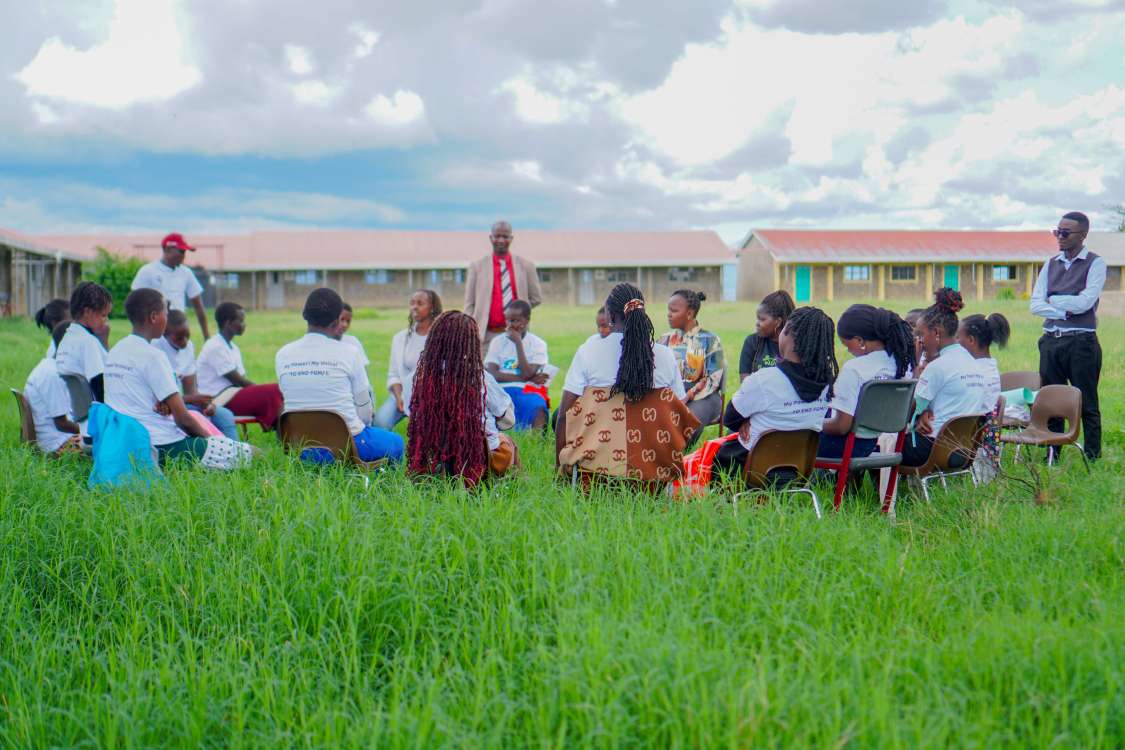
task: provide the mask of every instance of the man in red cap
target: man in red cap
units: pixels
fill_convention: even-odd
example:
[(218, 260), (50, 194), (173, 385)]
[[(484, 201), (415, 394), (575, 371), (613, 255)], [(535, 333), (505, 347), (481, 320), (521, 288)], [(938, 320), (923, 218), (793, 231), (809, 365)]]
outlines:
[(162, 253), (161, 259), (150, 262), (140, 268), (131, 285), (131, 289), (150, 288), (161, 292), (168, 303), (169, 309), (186, 311), (186, 300), (190, 300), (201, 327), (203, 339), (209, 338), (208, 322), (201, 297), (203, 289), (192, 271), (183, 264), (187, 251), (195, 251), (195, 247), (189, 245), (180, 233), (170, 233), (161, 241)]

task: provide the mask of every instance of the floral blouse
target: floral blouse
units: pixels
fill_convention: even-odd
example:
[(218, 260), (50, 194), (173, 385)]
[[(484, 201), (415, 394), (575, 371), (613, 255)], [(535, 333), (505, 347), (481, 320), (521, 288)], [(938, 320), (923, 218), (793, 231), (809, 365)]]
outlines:
[(667, 333), (658, 342), (671, 349), (678, 363), (685, 389), (689, 390), (703, 382), (693, 398), (701, 399), (721, 390), (725, 383), (725, 358), (721, 342), (717, 335), (696, 325), (691, 331), (674, 330)]

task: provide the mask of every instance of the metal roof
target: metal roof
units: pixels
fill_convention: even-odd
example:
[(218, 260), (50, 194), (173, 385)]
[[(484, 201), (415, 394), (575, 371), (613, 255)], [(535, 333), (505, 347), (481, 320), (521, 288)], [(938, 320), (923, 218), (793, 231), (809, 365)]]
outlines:
[(0, 246), (47, 257), (76, 261), (81, 261), (86, 259), (83, 255), (59, 248), (41, 240), (4, 228), (0, 227)]

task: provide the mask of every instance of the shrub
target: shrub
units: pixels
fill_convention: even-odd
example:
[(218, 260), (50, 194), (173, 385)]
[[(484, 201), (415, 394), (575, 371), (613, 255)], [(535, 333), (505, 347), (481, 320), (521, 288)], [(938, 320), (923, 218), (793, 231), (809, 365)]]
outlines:
[(110, 292), (113, 300), (112, 317), (125, 318), (124, 302), (130, 291), (132, 282), (143, 263), (139, 258), (117, 256), (102, 247), (98, 247), (96, 259), (83, 267), (83, 278), (101, 284)]
[(1017, 299), (1017, 296), (1014, 289), (1007, 287), (999, 289), (996, 295), (997, 300), (1013, 301)]

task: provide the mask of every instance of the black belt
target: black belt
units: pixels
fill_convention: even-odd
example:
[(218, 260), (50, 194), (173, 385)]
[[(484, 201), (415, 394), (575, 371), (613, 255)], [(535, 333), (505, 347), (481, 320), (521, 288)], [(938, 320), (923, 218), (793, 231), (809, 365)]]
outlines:
[(1057, 329), (1052, 331), (1043, 330), (1043, 335), (1048, 337), (1057, 338), (1082, 335), (1096, 335), (1096, 331), (1067, 329)]

